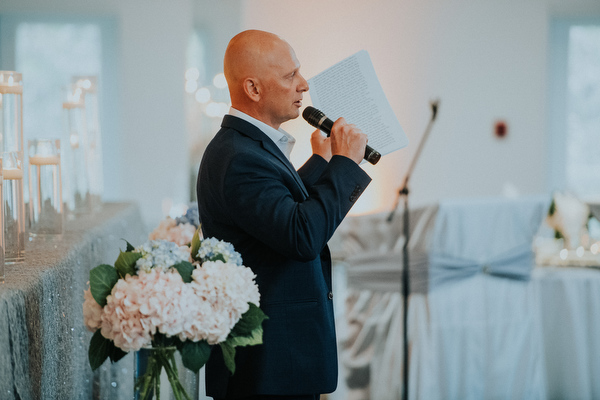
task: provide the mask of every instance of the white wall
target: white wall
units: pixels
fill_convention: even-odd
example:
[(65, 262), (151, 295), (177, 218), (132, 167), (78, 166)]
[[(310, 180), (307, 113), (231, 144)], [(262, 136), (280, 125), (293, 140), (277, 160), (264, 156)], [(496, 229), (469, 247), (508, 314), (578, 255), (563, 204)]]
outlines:
[[(389, 209), (430, 116), (429, 100), (440, 98), (439, 116), (411, 181), (412, 204), (431, 202), (444, 197), (500, 195), (506, 182), (512, 184), (523, 194), (545, 191), (546, 140), (545, 131), (545, 97), (548, 18), (544, 1), (441, 0), (375, 1), (304, 1), (301, 5), (273, 0), (251, 0), (246, 2), (245, 27), (264, 29), (277, 33), (291, 43), (303, 65), (303, 73), (309, 77), (360, 49), (368, 50), (385, 92), (400, 122), (412, 142), (408, 147), (386, 157), (369, 171), (375, 179), (354, 212)], [(498, 141), (493, 135), (493, 123), (498, 118), (507, 120), (509, 131), (507, 138)]]
[[(105, 0), (101, 2), (84, 2), (77, 0), (1, 0), (0, 13), (64, 14), (90, 16), (114, 16), (118, 23), (118, 94), (114, 100), (119, 123), (113, 131), (104, 133), (107, 164), (105, 171), (107, 200), (137, 200), (150, 227), (162, 216), (162, 200), (186, 201), (189, 190), (183, 90), (186, 42), (193, 27), (203, 29), (210, 39), (210, 69), (216, 72), (221, 68), (224, 49), (230, 37), (245, 28), (258, 28), (276, 32), (291, 43), (303, 65), (302, 73), (309, 77), (361, 49), (368, 50), (390, 103), (411, 141), (409, 147), (385, 157), (376, 167), (365, 167), (375, 179), (353, 211), (360, 212), (389, 209), (430, 115), (429, 100), (439, 97), (441, 101), (438, 120), (412, 177), (412, 205), (458, 196), (500, 195), (508, 181), (522, 193), (546, 191), (547, 147), (546, 104), (549, 20), (553, 15), (600, 16), (600, 2), (594, 0), (527, 0), (421, 0), (323, 1), (284, 2), (277, 0), (126, 0)], [(300, 139), (292, 159), (297, 165), (308, 156), (308, 125), (298, 119), (286, 127)], [(508, 137), (501, 141), (493, 137), (492, 126), (497, 118), (505, 119), (510, 127)]]

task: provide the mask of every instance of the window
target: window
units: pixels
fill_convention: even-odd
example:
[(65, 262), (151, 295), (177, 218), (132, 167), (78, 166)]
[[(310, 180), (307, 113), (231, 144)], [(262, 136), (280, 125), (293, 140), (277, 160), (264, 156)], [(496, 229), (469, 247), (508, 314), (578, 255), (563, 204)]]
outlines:
[(101, 76), (101, 39), (100, 28), (94, 24), (20, 22), (17, 26), (15, 37), (15, 69), (22, 73), (26, 92), (23, 98), (23, 107), (24, 141), (35, 138), (61, 138), (63, 131), (62, 103), (66, 100), (65, 86), (70, 83), (73, 76), (84, 75)]
[(562, 20), (553, 22), (551, 34), (550, 103), (549, 129), (551, 133), (550, 144), (550, 181), (552, 189), (565, 189), (582, 198), (596, 197), (600, 195), (600, 21), (584, 21)]
[(567, 123), (566, 174), (568, 187), (575, 193), (583, 197), (600, 194), (600, 25), (581, 26), (575, 25), (569, 28), (567, 95)]
[[(72, 82), (72, 76), (96, 76), (98, 84), (99, 125), (102, 133), (101, 146), (110, 150), (103, 153), (103, 174), (107, 180), (114, 181), (119, 174), (119, 145), (121, 138), (118, 125), (118, 96), (117, 43), (118, 27), (115, 19), (111, 17), (66, 17), (18, 14), (0, 15), (0, 70), (14, 70), (22, 73), (24, 90), (23, 95), (23, 126), (25, 147), (28, 140), (36, 138), (62, 138), (64, 126), (62, 105), (66, 97), (66, 86)], [(118, 188), (105, 185), (104, 200), (116, 197)]]

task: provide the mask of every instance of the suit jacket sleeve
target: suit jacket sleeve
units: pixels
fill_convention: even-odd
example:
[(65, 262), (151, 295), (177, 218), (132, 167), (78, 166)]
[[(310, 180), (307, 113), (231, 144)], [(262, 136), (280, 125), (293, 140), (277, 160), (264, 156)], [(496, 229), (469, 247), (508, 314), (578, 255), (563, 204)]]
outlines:
[(235, 210), (232, 217), (236, 225), (271, 248), (276, 252), (293, 259), (308, 261), (318, 257), (337, 227), (371, 179), (354, 161), (342, 156), (333, 156), (329, 163), (321, 158), (325, 165), (317, 159), (308, 161), (315, 166), (314, 170), (307, 167), (303, 174), (307, 183), (312, 183), (307, 189), (309, 194), (308, 198), (295, 198), (282, 175), (282, 168), (275, 168), (265, 159), (239, 154), (230, 161), (224, 176), (224, 199), (229, 210)]
[(327, 167), (328, 163), (325, 159), (320, 156), (313, 154), (305, 163), (305, 164), (298, 169), (298, 173), (304, 184), (306, 188), (311, 188), (318, 179)]

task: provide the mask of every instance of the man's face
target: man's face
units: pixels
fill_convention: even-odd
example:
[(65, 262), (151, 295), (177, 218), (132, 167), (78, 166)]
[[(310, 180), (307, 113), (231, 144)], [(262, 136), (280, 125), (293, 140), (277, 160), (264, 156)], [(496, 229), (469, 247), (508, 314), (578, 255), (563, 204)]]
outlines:
[(293, 50), (287, 43), (282, 42), (280, 46), (276, 46), (274, 50), (267, 61), (264, 78), (262, 80), (262, 88), (261, 101), (265, 122), (276, 129), (278, 129), (280, 124), (288, 120), (296, 118), (299, 116), (302, 105), (303, 93), (308, 90), (308, 83), (299, 72), (300, 64)]

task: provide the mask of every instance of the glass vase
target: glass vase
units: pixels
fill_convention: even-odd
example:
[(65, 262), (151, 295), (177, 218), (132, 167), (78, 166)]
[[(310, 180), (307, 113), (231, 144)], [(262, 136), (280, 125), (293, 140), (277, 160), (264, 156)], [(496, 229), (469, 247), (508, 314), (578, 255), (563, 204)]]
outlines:
[(63, 210), (60, 161), (60, 140), (44, 139), (28, 140), (29, 168), (29, 191), (30, 195), (29, 210), (29, 233), (30, 237), (58, 238), (63, 232)]
[(199, 393), (199, 382), (198, 373), (194, 373), (183, 366), (180, 354), (175, 347), (152, 347), (154, 348), (141, 349), (135, 353), (134, 362), (134, 400), (194, 400), (198, 399)]
[(82, 89), (86, 125), (87, 141), (88, 172), (91, 207), (93, 211), (100, 210), (102, 205), (103, 183), (102, 141), (100, 128), (99, 117), (98, 80), (96, 76), (76, 76), (72, 78), (73, 84)]
[(23, 93), (23, 86), (22, 77), (20, 73), (13, 71), (0, 71), (0, 132), (2, 140), (2, 151), (23, 151), (23, 101), (22, 97)]
[[(14, 71), (0, 71), (0, 147), (2, 152), (18, 152), (24, 155), (23, 140), (23, 81), (21, 73)], [(23, 193), (23, 200), (26, 204), (28, 200), (28, 194), (25, 190)], [(25, 184), (27, 184), (25, 176)]]
[(22, 263), (24, 261), (25, 245), (25, 207), (23, 189), (24, 166), (23, 163), (23, 153), (16, 151), (2, 152), (3, 164), (3, 189), (4, 223), (5, 262), (8, 264)]
[(2, 171), (2, 159), (0, 159), (0, 284), (3, 284), (5, 281), (5, 262), (4, 258), (5, 254), (4, 245), (4, 224), (3, 201), (2, 197), (3, 189), (2, 191), (3, 182), (2, 175), (1, 177)]
[(91, 209), (91, 202), (89, 188), (89, 160), (87, 152), (87, 129), (85, 117), (85, 103), (82, 89), (70, 84), (67, 89), (67, 101), (63, 102), (64, 120), (64, 129), (61, 152), (63, 196), (63, 200), (66, 206), (67, 217), (72, 220), (77, 215), (90, 213)]

